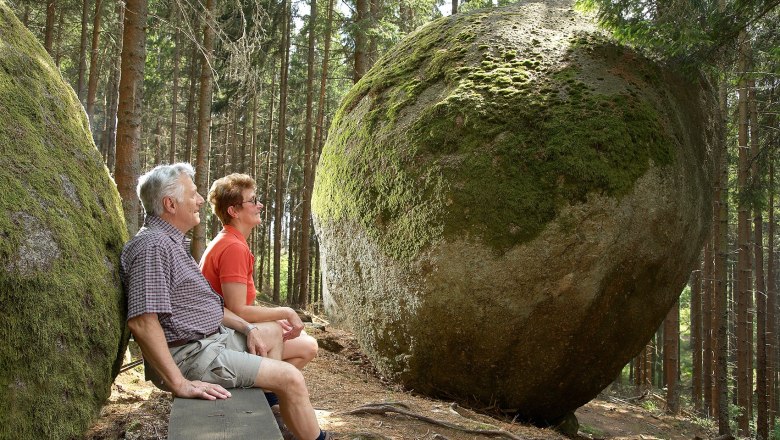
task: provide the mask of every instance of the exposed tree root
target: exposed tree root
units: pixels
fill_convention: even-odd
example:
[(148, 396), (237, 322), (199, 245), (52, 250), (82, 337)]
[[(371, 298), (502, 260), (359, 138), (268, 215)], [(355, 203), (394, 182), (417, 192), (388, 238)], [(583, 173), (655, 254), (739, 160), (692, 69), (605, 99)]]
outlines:
[(391, 412), (400, 414), (429, 423), (466, 433), (486, 436), (491, 437), (503, 437), (515, 440), (527, 440), (527, 438), (518, 436), (510, 432), (498, 429), (496, 430), (489, 430), (473, 429), (461, 426), (415, 413), (409, 410), (407, 405), (397, 402), (391, 402), (387, 403), (373, 403), (367, 404), (344, 413), (349, 415), (370, 414), (384, 415)]

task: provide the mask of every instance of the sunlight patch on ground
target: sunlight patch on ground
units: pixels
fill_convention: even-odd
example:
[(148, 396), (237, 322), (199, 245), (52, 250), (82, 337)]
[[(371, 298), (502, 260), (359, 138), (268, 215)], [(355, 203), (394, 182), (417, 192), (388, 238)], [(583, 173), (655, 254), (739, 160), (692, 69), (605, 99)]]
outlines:
[(342, 418), (330, 411), (318, 409), (315, 409), (316, 417), (320, 424), (321, 429), (329, 430), (333, 430), (345, 425), (346, 424)]

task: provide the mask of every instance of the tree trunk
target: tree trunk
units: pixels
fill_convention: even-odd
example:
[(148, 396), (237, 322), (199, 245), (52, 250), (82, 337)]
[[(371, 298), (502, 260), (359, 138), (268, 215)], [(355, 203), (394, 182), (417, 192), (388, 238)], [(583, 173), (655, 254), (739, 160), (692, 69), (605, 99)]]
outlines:
[(238, 167), (241, 173), (247, 173), (246, 164), (247, 138), (248, 121), (247, 108), (247, 104), (246, 99), (244, 99), (242, 108), (243, 114), (243, 118), (241, 119), (242, 127), (242, 138), (240, 148)]
[(158, 119), (153, 132), (154, 158), (153, 166), (161, 165), (162, 159), (161, 138), (162, 132), (161, 123), (159, 119)]
[(290, 201), (290, 209), (287, 217), (288, 221), (287, 254), (288, 259), (287, 274), (287, 280), (286, 303), (292, 306), (297, 302), (296, 295), (294, 274), (296, 273), (296, 266), (298, 235), (297, 218), (294, 207), (296, 206), (298, 201), (296, 192), (293, 190), (292, 183), (288, 182)]
[(125, 218), (130, 236), (134, 236), (138, 229), (139, 203), (135, 189), (139, 172), (139, 153), (141, 134), (143, 87), (145, 52), (145, 26), (147, 14), (146, 0), (127, 0), (125, 4), (123, 43), (123, 49), (121, 55), (121, 77), (119, 85), (119, 91), (115, 178), (122, 201)]
[(716, 359), (714, 366), (715, 391), (712, 396), (711, 406), (718, 419), (719, 435), (730, 435), (731, 431), (729, 423), (728, 400), (728, 327), (729, 306), (728, 297), (728, 255), (729, 251), (728, 234), (728, 180), (729, 174), (726, 137), (727, 117), (727, 98), (725, 82), (719, 81), (718, 90), (721, 121), (718, 125), (718, 141), (715, 160), (717, 169), (716, 173), (715, 194), (717, 217), (714, 222), (714, 231), (713, 252), (715, 259), (714, 278), (715, 282), (713, 294), (714, 309), (712, 327), (715, 333), (714, 344)]
[(655, 344), (655, 334), (652, 339), (646, 344), (645, 351), (645, 357), (643, 361), (644, 367), (643, 377), (643, 381), (642, 385), (643, 389), (648, 390), (652, 388), (653, 376), (653, 365), (654, 363), (653, 356)]
[[(767, 391), (767, 344), (766, 329), (767, 291), (764, 276), (763, 237), (763, 226), (762, 207), (758, 204), (753, 205), (754, 254), (756, 325), (756, 407), (757, 411), (756, 426), (757, 438), (764, 440), (768, 440)], [(753, 184), (758, 188), (764, 188), (758, 165), (760, 158), (758, 126), (758, 118), (756, 106), (754, 79), (749, 81), (750, 137)]]
[[(777, 371), (777, 349), (778, 345), (776, 341), (777, 311), (776, 257), (774, 250), (775, 224), (774, 198), (775, 194), (773, 157), (769, 154), (768, 215), (768, 235), (767, 293), (767, 315), (766, 319), (767, 359), (767, 387), (769, 396), (768, 421), (770, 431), (774, 429), (777, 406), (776, 377)], [(778, 135), (774, 132), (771, 136), (772, 141), (770, 145), (775, 148)], [(770, 127), (776, 126), (776, 119), (775, 115), (770, 115), (769, 122)], [(769, 101), (772, 102), (772, 94)]]
[(250, 157), (251, 159), (250, 164), (251, 174), (256, 181), (259, 177), (258, 169), (257, 150), (257, 115), (258, 111), (257, 102), (257, 92), (253, 90), (252, 99), (252, 103), (251, 107), (252, 115), (251, 144)]
[(79, 99), (82, 103), (85, 102), (86, 90), (85, 84), (86, 74), (86, 54), (89, 36), (88, 31), (88, 22), (89, 0), (82, 0), (81, 28), (78, 65), (78, 75), (76, 91)]
[(452, 15), (454, 15), (458, 13), (458, 0), (452, 0)]
[[(739, 409), (739, 413), (737, 417), (739, 433), (742, 436), (749, 436), (749, 420), (751, 387), (748, 370), (750, 368), (749, 345), (749, 313), (750, 278), (751, 274), (749, 240), (750, 242), (749, 208), (744, 198), (740, 197), (738, 204), (738, 235), (739, 247), (738, 260), (739, 264), (736, 319), (737, 353), (737, 401)], [(743, 76), (739, 83), (738, 98), (738, 107), (739, 111), (738, 120), (738, 173), (737, 180), (738, 190), (740, 194), (747, 190), (749, 153), (748, 148), (748, 126), (747, 81), (744, 76), (747, 71), (747, 39), (743, 32), (741, 36), (739, 71)]]
[(289, 0), (284, 0), (284, 19), (281, 69), (280, 74), (280, 97), (277, 150), (275, 213), (274, 220), (274, 287), (273, 296), (274, 302), (278, 303), (280, 295), (281, 236), (281, 225), (283, 217), (283, 202), (285, 192), (283, 187), (284, 177), (284, 172), (286, 129), (287, 90), (290, 43), (291, 14), (289, 7)]
[[(185, 111), (186, 113), (187, 125), (185, 135), (184, 156), (184, 160), (189, 163), (192, 159), (192, 147), (194, 134), (195, 120), (195, 110), (196, 92), (198, 76), (198, 65), (199, 55), (197, 41), (192, 44), (190, 56), (189, 75), (189, 90), (187, 103)], [(194, 14), (194, 19), (198, 20), (198, 14)]]
[(775, 219), (774, 202), (774, 170), (773, 161), (770, 155), (769, 162), (769, 184), (768, 213), (768, 254), (767, 277), (767, 314), (766, 318), (767, 362), (767, 385), (769, 408), (768, 424), (771, 430), (775, 424), (777, 394), (775, 389), (776, 383), (775, 378), (777, 367), (775, 352), (777, 347), (776, 337), (777, 303), (776, 299), (777, 289), (775, 278), (776, 257), (774, 250)]
[[(367, 71), (373, 66), (379, 57), (378, 41), (379, 37), (377, 32), (370, 32), (369, 36), (368, 59)], [(382, 0), (370, 0), (370, 19), (371, 29), (375, 30), (379, 28), (379, 24), (382, 19), (382, 13), (383, 9)]]
[(49, 54), (54, 58), (53, 48), (54, 34), (54, 30), (56, 18), (56, 0), (47, 0), (46, 17), (46, 21), (44, 33), (44, 47)]
[(319, 245), (318, 244), (314, 246), (315, 261), (314, 266), (314, 292), (313, 296), (312, 303), (318, 304), (322, 307), (321, 288), (321, 284), (320, 257)]
[[(703, 410), (705, 415), (709, 416), (713, 416), (713, 395), (714, 347), (715, 343), (713, 323), (714, 319), (713, 312), (713, 300), (715, 288), (715, 283), (713, 283), (713, 276), (715, 271), (713, 255), (714, 251), (714, 246), (709, 240), (704, 252), (704, 278), (702, 294), (702, 366)], [(713, 241), (716, 232), (713, 226)]]
[(320, 81), (318, 109), (315, 135), (314, 150), (314, 156), (312, 162), (312, 177), (316, 176), (316, 167), (318, 160), (320, 147), (322, 143), (324, 130), (324, 116), (327, 103), (326, 98), (326, 89), (329, 66), (330, 46), (332, 35), (332, 26), (333, 0), (328, 0), (326, 28), (324, 39), (324, 47)]
[(122, 38), (124, 26), (125, 7), (123, 2), (116, 2), (115, 6), (118, 19), (117, 42), (115, 61), (110, 75), (108, 89), (106, 93), (108, 96), (108, 102), (106, 108), (105, 126), (102, 141), (106, 165), (113, 176), (115, 174), (116, 132), (117, 124), (118, 104), (119, 86), (121, 70), (121, 66)]
[(408, 0), (404, 0), (400, 2), (399, 9), (400, 23), (399, 27), (402, 33), (406, 34), (413, 30), (414, 15), (414, 11), (410, 4)]
[(62, 52), (62, 36), (64, 25), (65, 7), (60, 7), (57, 12), (58, 20), (57, 18), (56, 35), (54, 53), (55, 64), (58, 69), (60, 68), (60, 64)]
[[(702, 409), (703, 357), (703, 335), (702, 324), (703, 320), (702, 305), (702, 296), (707, 290), (702, 288), (702, 269), (704, 262), (703, 260), (697, 269), (693, 271), (691, 277), (690, 330), (690, 347), (692, 355), (692, 401), (695, 413), (701, 413)], [(705, 252), (705, 260), (712, 258), (711, 243), (712, 236), (705, 247), (709, 250)]]
[[(180, 59), (180, 33), (179, 26), (174, 24), (174, 41), (173, 56), (172, 89), (171, 93), (172, 99), (171, 106), (170, 141), (168, 163), (172, 164), (176, 162), (177, 135), (178, 127), (177, 120), (179, 103), (178, 98)], [(178, 20), (178, 7), (175, 3), (170, 6), (171, 23), (176, 23)]]
[(302, 309), (307, 308), (309, 284), (309, 243), (311, 211), (311, 198), (313, 182), (312, 167), (313, 132), (312, 128), (313, 122), (314, 70), (315, 56), (315, 31), (317, 16), (317, 5), (316, 0), (310, 0), (310, 7), (311, 13), (310, 17), (308, 43), (307, 70), (305, 137), (303, 176), (301, 225), (301, 242), (299, 247), (300, 253), (299, 289), (300, 295), (296, 306)]
[(679, 301), (674, 304), (668, 313), (664, 323), (664, 335), (663, 356), (665, 381), (667, 389), (666, 398), (668, 414), (677, 415), (679, 412), (679, 394), (678, 383), (679, 359)]
[(356, 9), (354, 33), (354, 41), (355, 45), (354, 56), (353, 82), (356, 83), (364, 76), (368, 69), (368, 58), (367, 54), (368, 46), (367, 36), (366, 35), (369, 23), (369, 0), (356, 0)]
[(99, 43), (101, 24), (102, 10), (102, 0), (95, 0), (95, 11), (93, 21), (93, 28), (91, 45), (90, 66), (88, 85), (86, 106), (86, 110), (90, 123), (91, 128), (94, 128), (93, 123), (94, 108), (96, 97), (99, 74)]
[[(231, 111), (229, 102), (225, 109), (225, 142), (223, 143), (225, 155), (220, 175), (224, 175), (228, 173), (228, 170), (236, 170), (236, 165), (238, 161), (237, 145), (235, 137), (235, 124), (237, 124), (238, 116), (234, 117), (231, 121)], [(238, 112), (237, 110), (233, 110), (232, 113)]]
[[(258, 167), (257, 128), (257, 115), (258, 111), (257, 100), (257, 91), (253, 86), (251, 106), (252, 120), (251, 134), (250, 167), (250, 174), (257, 184), (260, 176)], [(265, 229), (265, 222), (258, 228), (254, 228), (252, 234), (251, 248), (253, 255), (258, 256), (260, 261), (256, 261), (256, 267), (253, 273), (253, 279), (256, 287), (261, 293), (263, 290), (262, 281), (262, 267), (263, 253), (261, 249), (261, 241), (260, 237)], [(268, 204), (264, 193), (260, 195), (264, 204)], [(264, 217), (268, 206), (264, 206)]]
[(29, 3), (25, 3), (22, 16), (21, 19), (22, 22), (26, 28), (29, 28), (30, 7)]
[[(214, 27), (215, 0), (206, 0), (205, 22), (203, 34), (203, 58), (201, 64), (198, 122), (196, 168), (196, 184), (200, 192), (208, 191), (208, 169), (210, 141), (211, 109), (211, 102), (213, 89), (211, 65), (212, 64), (215, 33)], [(201, 223), (195, 226), (191, 246), (191, 252), (195, 261), (199, 261), (205, 249), (206, 239), (206, 226), (202, 220)], [(206, 220), (206, 204), (200, 209), (200, 218)]]
[[(271, 160), (273, 148), (273, 121), (274, 109), (275, 87), (275, 75), (272, 75), (272, 81), (270, 89), (270, 96), (268, 124), (268, 147), (266, 153), (266, 169), (263, 188), (263, 199), (267, 201), (271, 201), (270, 192)], [(269, 260), (266, 256), (266, 247), (271, 248), (265, 244), (267, 237), (270, 233), (270, 217), (271, 207), (269, 202), (269, 206), (266, 206), (265, 211), (264, 222), (260, 242), (261, 253), (259, 270), (260, 276), (258, 285), (264, 288), (266, 283), (264, 281), (268, 280), (264, 271), (265, 267), (270, 267)]]

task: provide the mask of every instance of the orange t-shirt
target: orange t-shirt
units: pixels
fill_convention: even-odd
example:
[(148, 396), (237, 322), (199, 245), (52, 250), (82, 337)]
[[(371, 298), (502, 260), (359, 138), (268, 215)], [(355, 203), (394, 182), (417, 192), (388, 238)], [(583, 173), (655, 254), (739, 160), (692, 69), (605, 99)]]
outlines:
[(256, 293), (253, 278), (254, 258), (243, 235), (234, 227), (227, 225), (208, 245), (200, 261), (200, 270), (216, 292), (222, 297), (222, 283), (228, 283), (232, 282), (246, 284), (247, 290), (246, 304), (251, 305), (255, 301)]

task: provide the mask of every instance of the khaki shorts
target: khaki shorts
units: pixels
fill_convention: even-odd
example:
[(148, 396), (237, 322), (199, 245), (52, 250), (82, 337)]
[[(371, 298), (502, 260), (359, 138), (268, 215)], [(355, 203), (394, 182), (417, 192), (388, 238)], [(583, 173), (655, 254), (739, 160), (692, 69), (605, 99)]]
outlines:
[(259, 371), (262, 357), (247, 353), (246, 336), (221, 326), (219, 332), (207, 338), (177, 347), (169, 349), (174, 360), (185, 377), (189, 380), (199, 380), (210, 383), (218, 384), (226, 388), (234, 388), (241, 387), (248, 388), (254, 386), (255, 380)]

